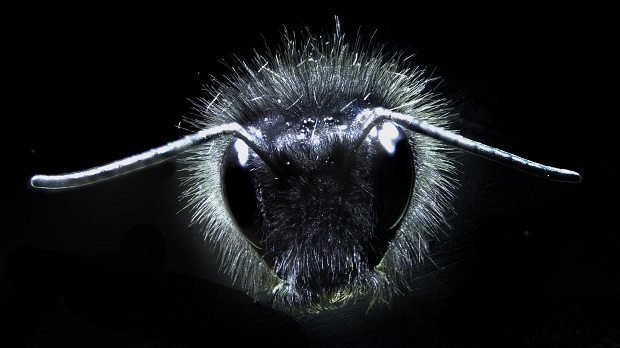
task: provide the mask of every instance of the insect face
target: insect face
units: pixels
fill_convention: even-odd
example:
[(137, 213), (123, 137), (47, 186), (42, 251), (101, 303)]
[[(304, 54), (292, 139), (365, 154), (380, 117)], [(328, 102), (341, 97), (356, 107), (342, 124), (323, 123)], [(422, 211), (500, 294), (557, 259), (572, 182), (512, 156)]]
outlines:
[(375, 127), (360, 143), (361, 130), (347, 124), (358, 112), (345, 115), (336, 111), (323, 112), (322, 117), (299, 117), (284, 115), (268, 119), (268, 125), (255, 125), (254, 129), (265, 129), (263, 137), (269, 145), (269, 158), (261, 158), (240, 139), (234, 139), (225, 150), (222, 171), (223, 194), (229, 210), (241, 232), (251, 241), (255, 249), (283, 282), (288, 292), (298, 294), (295, 298), (307, 298), (313, 301), (351, 290), (357, 282), (362, 286), (371, 279), (407, 209), (412, 191), (414, 173), (412, 148), (403, 131), (390, 122)]

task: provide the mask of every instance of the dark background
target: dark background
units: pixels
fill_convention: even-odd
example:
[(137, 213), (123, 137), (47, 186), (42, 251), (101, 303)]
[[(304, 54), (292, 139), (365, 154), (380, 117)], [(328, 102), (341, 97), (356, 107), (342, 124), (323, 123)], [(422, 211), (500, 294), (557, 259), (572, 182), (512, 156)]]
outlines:
[[(489, 14), (444, 7), (403, 9), (378, 3), (367, 6), (300, 8), (231, 5), (218, 9), (117, 8), (60, 8), (12, 9), (4, 13), (3, 36), (3, 146), (5, 159), (3, 197), (4, 226), (0, 235), (0, 309), (2, 338), (32, 345), (157, 346), (215, 345), (216, 339), (263, 344), (471, 346), (620, 346), (619, 295), (620, 238), (615, 223), (618, 168), (612, 144), (614, 114), (603, 109), (613, 84), (607, 51), (614, 45), (604, 10), (511, 8)], [(435, 87), (454, 102), (459, 115), (455, 124), (464, 135), (541, 162), (579, 171), (585, 180), (578, 185), (549, 182), (472, 156), (459, 154), (461, 184), (450, 220), (452, 229), (432, 243), (434, 264), (420, 266), (412, 295), (397, 298), (390, 307), (367, 311), (364, 302), (343, 310), (293, 318), (256, 303), (241, 293), (222, 286), (228, 281), (218, 276), (217, 263), (195, 228), (187, 229), (187, 213), (179, 212), (177, 166), (171, 163), (104, 184), (65, 193), (51, 194), (28, 191), (26, 184), (31, 174), (65, 172), (86, 168), (139, 152), (185, 135), (181, 119), (191, 111), (188, 99), (201, 95), (201, 84), (228, 71), (218, 60), (251, 56), (253, 50), (278, 41), (282, 25), (297, 29), (307, 24), (314, 32), (333, 28), (333, 15), (339, 15), (345, 32), (352, 38), (358, 30), (368, 38), (377, 29), (374, 40), (392, 51), (400, 50), (415, 54), (414, 60), (443, 78)]]

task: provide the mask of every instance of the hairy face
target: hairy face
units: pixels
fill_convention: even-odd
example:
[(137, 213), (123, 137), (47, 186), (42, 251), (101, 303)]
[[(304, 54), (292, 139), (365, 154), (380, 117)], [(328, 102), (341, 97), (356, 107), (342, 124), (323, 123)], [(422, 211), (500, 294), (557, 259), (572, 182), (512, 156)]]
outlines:
[(410, 270), (426, 256), (428, 239), (441, 228), (453, 185), (450, 178), (453, 167), (442, 146), (434, 140), (418, 136), (389, 122), (378, 125), (365, 135), (355, 124), (355, 117), (364, 108), (383, 107), (416, 114), (421, 119), (446, 128), (448, 118), (443, 101), (425, 91), (426, 81), (419, 70), (405, 68), (398, 58), (388, 59), (379, 52), (358, 45), (348, 46), (341, 34), (337, 33), (329, 41), (307, 37), (301, 46), (294, 40), (286, 38), (284, 47), (267, 56), (257, 56), (252, 62), (239, 62), (241, 69), (235, 69), (225, 82), (215, 82), (209, 97), (196, 103), (199, 117), (191, 120), (199, 129), (236, 121), (263, 144), (264, 151), (257, 153), (241, 139), (231, 137), (194, 150), (186, 160), (187, 175), (185, 196), (193, 210), (193, 222), (201, 224), (207, 237), (219, 250), (224, 268), (232, 279), (257, 297), (271, 296), (277, 306), (294, 309), (317, 309), (340, 304), (363, 295), (374, 301), (387, 301), (393, 292), (406, 288)]
[(375, 281), (374, 269), (381, 260), (408, 206), (412, 190), (414, 175), (412, 149), (403, 132), (391, 123), (375, 127), (364, 140), (358, 129), (340, 123), (349, 121), (349, 115), (331, 110), (322, 111), (315, 108), (307, 114), (319, 115), (326, 112), (330, 116), (306, 118), (295, 123), (290, 115), (268, 118), (257, 129), (265, 129), (262, 135), (272, 149), (263, 158), (255, 153), (240, 139), (234, 140), (225, 151), (222, 169), (223, 194), (229, 211), (239, 229), (253, 244), (256, 251), (282, 281), (280, 289), (292, 304), (302, 304), (309, 299), (314, 303), (324, 297), (336, 298), (360, 285)]

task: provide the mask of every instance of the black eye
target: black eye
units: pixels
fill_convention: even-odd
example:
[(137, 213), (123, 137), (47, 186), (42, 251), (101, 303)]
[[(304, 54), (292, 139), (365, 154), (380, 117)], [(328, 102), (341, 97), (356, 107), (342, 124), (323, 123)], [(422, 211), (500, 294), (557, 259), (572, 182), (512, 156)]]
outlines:
[(248, 147), (246, 143), (239, 139), (235, 139), (227, 148), (225, 151), (222, 164), (222, 189), (225, 200), (229, 210), (233, 218), (243, 234), (247, 238), (256, 246), (260, 246), (261, 240), (259, 235), (260, 217), (258, 211), (258, 205), (255, 182), (254, 178), (251, 171), (251, 161), (252, 151)]
[(373, 188), (375, 211), (377, 215), (378, 237), (387, 240), (391, 239), (407, 210), (412, 192), (415, 177), (411, 147), (403, 131), (391, 123), (387, 122), (376, 127), (370, 133), (372, 148), (372, 158)]

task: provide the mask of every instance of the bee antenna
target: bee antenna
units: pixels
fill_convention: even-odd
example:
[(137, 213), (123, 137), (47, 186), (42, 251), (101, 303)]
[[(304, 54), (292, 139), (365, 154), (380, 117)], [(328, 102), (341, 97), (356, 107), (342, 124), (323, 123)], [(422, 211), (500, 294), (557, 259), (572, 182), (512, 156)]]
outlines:
[(166, 144), (138, 154), (97, 167), (81, 171), (57, 175), (34, 175), (30, 180), (30, 186), (35, 189), (50, 190), (58, 190), (69, 189), (92, 184), (110, 179), (143, 169), (168, 160), (177, 155), (197, 145), (219, 136), (226, 135), (232, 135), (241, 139), (251, 148), (260, 155), (265, 156), (265, 150), (255, 138), (237, 123), (229, 123), (202, 130)]
[(440, 127), (432, 125), (413, 116), (396, 112), (384, 108), (364, 109), (356, 118), (362, 129), (360, 140), (360, 144), (374, 127), (385, 120), (389, 120), (408, 130), (425, 135), (429, 137), (443, 142), (465, 151), (512, 167), (532, 174), (552, 180), (573, 183), (579, 183), (582, 179), (580, 174), (571, 170), (558, 168), (541, 164), (524, 158), (511, 153), (473, 140)]

